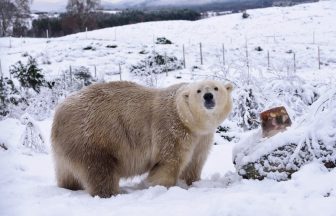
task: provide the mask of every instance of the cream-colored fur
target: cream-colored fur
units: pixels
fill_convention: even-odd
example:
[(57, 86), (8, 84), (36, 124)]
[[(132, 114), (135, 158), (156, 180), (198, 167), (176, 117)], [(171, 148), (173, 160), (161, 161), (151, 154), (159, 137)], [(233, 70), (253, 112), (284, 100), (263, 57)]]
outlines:
[[(201, 171), (208, 154), (216, 127), (223, 121), (231, 110), (232, 104), (231, 97), (232, 85), (214, 81), (204, 81), (190, 84), (179, 84), (163, 89), (148, 88), (129, 82), (115, 82), (92, 85), (69, 97), (56, 109), (52, 130), (52, 146), (56, 169), (57, 182), (59, 186), (75, 190), (80, 189), (85, 189), (92, 195), (98, 195), (102, 197), (108, 197), (119, 193), (119, 179), (123, 177), (130, 177), (149, 172), (147, 181), (152, 185), (161, 185), (169, 187), (175, 185), (178, 178), (185, 180), (189, 185), (200, 179)], [(206, 92), (212, 94), (216, 105), (211, 109), (205, 108), (203, 96)]]

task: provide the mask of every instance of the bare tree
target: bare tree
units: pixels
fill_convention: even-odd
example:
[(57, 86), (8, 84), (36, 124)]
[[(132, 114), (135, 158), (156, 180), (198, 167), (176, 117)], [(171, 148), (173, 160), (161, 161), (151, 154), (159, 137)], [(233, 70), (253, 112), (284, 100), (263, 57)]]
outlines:
[(26, 23), (27, 18), (30, 16), (30, 7), (31, 1), (29, 0), (0, 0), (0, 32), (1, 36), (6, 36), (10, 34), (13, 28), (14, 23), (16, 23), (16, 25), (20, 24), (20, 26), (24, 26)]
[(95, 17), (92, 15), (95, 11), (100, 5), (100, 0), (68, 0), (68, 3), (66, 8), (68, 13), (68, 18), (77, 20), (76, 24), (79, 26), (80, 31), (82, 31), (88, 27), (95, 28), (96, 24), (95, 23)]
[(66, 8), (69, 13), (78, 14), (86, 14), (92, 12), (100, 6), (100, 0), (68, 0), (68, 3)]
[(9, 0), (0, 0), (0, 10), (1, 32), (1, 36), (6, 36), (8, 32), (8, 30), (12, 23), (14, 19), (16, 12), (17, 14), (17, 9), (14, 3)]

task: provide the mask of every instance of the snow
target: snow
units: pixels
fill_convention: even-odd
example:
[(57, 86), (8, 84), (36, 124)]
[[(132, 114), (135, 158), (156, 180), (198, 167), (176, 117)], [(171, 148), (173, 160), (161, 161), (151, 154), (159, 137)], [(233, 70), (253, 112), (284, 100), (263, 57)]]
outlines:
[(285, 182), (278, 182), (271, 180), (258, 181), (250, 180), (242, 180), (234, 171), (230, 158), (231, 144), (214, 146), (204, 171), (202, 180), (190, 188), (174, 187), (168, 189), (161, 186), (142, 189), (137, 180), (123, 182), (121, 188), (129, 192), (109, 199), (94, 198), (82, 191), (73, 191), (57, 188), (55, 184), (52, 162), (50, 155), (28, 154), (9, 154), (5, 152), (0, 152), (1, 164), (6, 164), (6, 168), (1, 170), (1, 177), (0, 184), (4, 186), (0, 188), (1, 195), (0, 210), (1, 215), (99, 215), (103, 214), (114, 215), (186, 215), (288, 215), (334, 215), (336, 196), (335, 192), (336, 184), (336, 170), (328, 171), (317, 163), (309, 164), (293, 176), (292, 180)]
[(235, 146), (233, 153), (233, 158), (235, 158), (236, 166), (240, 167), (250, 162), (254, 162), (261, 158), (262, 156), (270, 153), (280, 147), (293, 143), (298, 145), (293, 155), (289, 155), (290, 161), (283, 161), (286, 166), (292, 167), (294, 158), (301, 150), (301, 148), (309, 143), (308, 151), (316, 158), (326, 158), (322, 156), (326, 153), (320, 148), (319, 144), (320, 140), (327, 149), (331, 151), (331, 154), (327, 157), (335, 161), (336, 154), (334, 150), (336, 143), (335, 139), (336, 133), (336, 112), (335, 108), (336, 102), (336, 90), (334, 86), (331, 89), (327, 90), (323, 96), (312, 105), (300, 119), (284, 132), (279, 133), (270, 138), (261, 138), (261, 129), (258, 129), (245, 134), (245, 139), (241, 140), (240, 143)]
[[(294, 123), (293, 128), (268, 140), (269, 148), (260, 148), (248, 158), (244, 158), (245, 162), (252, 160), (286, 142), (300, 138), (305, 129), (318, 133), (320, 138), (334, 140), (335, 124), (335, 115), (334, 104), (322, 114), (316, 111), (327, 105), (322, 103), (334, 89), (336, 65), (336, 30), (334, 26), (336, 6), (335, 1), (323, 1), (315, 3), (300, 5), (288, 8), (273, 8), (249, 10), (250, 18), (243, 20), (240, 14), (220, 16), (194, 22), (184, 21), (151, 22), (80, 33), (59, 38), (0, 38), (0, 53), (1, 71), (5, 77), (10, 77), (9, 68), (19, 60), (26, 62), (27, 54), (36, 58), (47, 79), (52, 80), (63, 76), (70, 66), (74, 68), (85, 66), (100, 80), (119, 80), (119, 64), (122, 72), (122, 79), (159, 87), (167, 86), (175, 83), (209, 78), (232, 81), (236, 87), (233, 94), (235, 107), (233, 113), (240, 113), (237, 99), (249, 86), (253, 89), (259, 108), (254, 112), (280, 105), (285, 106)], [(182, 182), (176, 186), (168, 189), (161, 186), (147, 188), (142, 182), (144, 176), (122, 180), (121, 185), (123, 194), (107, 199), (94, 198), (83, 191), (71, 191), (56, 187), (52, 158), (50, 152), (50, 130), (52, 122), (52, 109), (50, 114), (41, 110), (39, 121), (34, 121), (46, 144), (47, 153), (38, 153), (21, 145), (25, 127), (20, 120), (10, 117), (0, 121), (0, 144), (5, 144), (9, 150), (3, 150), (0, 146), (0, 215), (120, 215), (247, 215), (336, 215), (336, 169), (328, 170), (318, 161), (306, 164), (287, 181), (279, 182), (268, 178), (262, 181), (241, 179), (234, 166), (232, 153), (242, 152), (253, 140), (258, 138), (259, 129), (247, 132), (237, 126), (239, 115), (232, 115), (222, 124), (230, 128), (226, 135), (235, 137), (231, 143), (216, 133), (214, 145), (202, 173), (202, 180), (189, 187)], [(145, 59), (155, 51), (163, 55), (174, 56), (181, 60), (183, 44), (186, 52), (186, 68), (166, 74), (152, 75), (150, 83), (130, 73), (130, 68)], [(174, 43), (171, 45), (159, 45), (154, 43), (157, 37), (165, 37)], [(204, 64), (200, 65), (199, 50), (199, 42), (202, 42)], [(318, 70), (317, 51), (319, 46), (321, 50), (321, 70)], [(246, 42), (249, 56), (249, 75), (246, 65)], [(222, 45), (225, 44), (225, 66), (223, 66)], [(293, 53), (296, 53), (296, 72), (293, 63)], [(92, 46), (95, 50), (82, 50), (88, 46)], [(259, 46), (263, 48), (260, 53), (254, 49)], [(106, 45), (117, 45), (117, 48), (107, 48)], [(267, 62), (267, 51), (270, 56), (270, 66)], [(305, 118), (304, 126), (297, 127)], [(147, 54), (138, 54), (144, 50)]]
[[(73, 191), (57, 188), (55, 184), (52, 161), (50, 155), (32, 153), (28, 154), (17, 154), (17, 152), (0, 152), (1, 164), (6, 167), (1, 169), (0, 190), (2, 196), (0, 204), (0, 215), (7, 215), (95, 215), (158, 215), (186, 215), (286, 215), (334, 215), (336, 196), (335, 192), (336, 184), (336, 170), (328, 171), (316, 162), (306, 166), (301, 170), (293, 175), (292, 179), (286, 182), (278, 182), (271, 180), (258, 181), (252, 180), (242, 180), (234, 171), (231, 161), (232, 144), (215, 145), (203, 171), (202, 180), (189, 188), (177, 187), (167, 188), (160, 186), (148, 188), (143, 188), (137, 179), (122, 182), (122, 189), (128, 192), (109, 199), (94, 198), (82, 191)], [(9, 127), (20, 127), (16, 121), (6, 121)]]

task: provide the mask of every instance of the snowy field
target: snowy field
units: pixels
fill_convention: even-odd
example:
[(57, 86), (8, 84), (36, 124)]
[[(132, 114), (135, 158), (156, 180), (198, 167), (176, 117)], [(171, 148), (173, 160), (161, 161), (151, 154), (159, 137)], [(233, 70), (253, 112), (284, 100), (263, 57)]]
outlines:
[[(1, 70), (4, 77), (10, 77), (9, 68), (20, 60), (25, 62), (28, 55), (35, 57), (47, 80), (65, 78), (67, 69), (85, 66), (97, 80), (109, 81), (114, 80), (129, 80), (156, 87), (161, 87), (176, 83), (210, 78), (233, 82), (235, 86), (233, 114), (222, 124), (231, 128), (225, 135), (233, 138), (230, 142), (216, 133), (215, 142), (202, 174), (202, 180), (189, 187), (182, 182), (169, 189), (159, 186), (147, 188), (141, 183), (144, 176), (123, 180), (120, 185), (123, 194), (107, 199), (92, 197), (83, 191), (73, 191), (57, 188), (55, 180), (49, 140), (53, 109), (45, 113), (30, 109), (13, 113), (8, 118), (0, 120), (0, 144), (5, 144), (7, 149), (0, 147), (0, 215), (8, 216), (15, 215), (193, 215), (229, 215), (233, 216), (264, 215), (311, 215), (336, 216), (336, 169), (329, 170), (317, 161), (305, 165), (287, 181), (278, 182), (271, 179), (259, 180), (245, 180), (238, 175), (232, 161), (232, 153), (235, 146), (239, 145), (242, 139), (250, 134), (247, 130), (257, 128), (246, 123), (245, 116), (240, 116), (241, 98), (248, 98), (244, 92), (247, 87), (253, 90), (256, 103), (256, 113), (275, 106), (284, 105), (288, 111), (295, 125), (300, 125), (307, 117), (314, 118), (316, 113), (310, 107), (316, 100), (330, 90), (335, 89), (336, 75), (336, 31), (335, 24), (336, 1), (322, 1), (317, 3), (300, 5), (293, 7), (259, 9), (248, 11), (250, 18), (242, 20), (241, 13), (216, 17), (193, 22), (186, 21), (152, 22), (86, 32), (59, 38), (40, 39), (26, 38), (0, 38), (0, 52)], [(154, 53), (183, 60), (183, 47), (184, 45), (186, 67), (166, 73), (141, 76), (131, 73), (131, 68)], [(25, 128), (21, 116), (25, 111), (31, 116), (45, 143), (45, 153), (39, 153), (22, 145)], [(336, 133), (336, 117), (331, 117), (330, 123), (325, 119), (329, 131)], [(156, 37), (164, 37), (172, 41), (171, 45), (156, 44)], [(202, 43), (203, 65), (200, 56), (200, 43)], [(57, 99), (61, 101), (68, 93)]]

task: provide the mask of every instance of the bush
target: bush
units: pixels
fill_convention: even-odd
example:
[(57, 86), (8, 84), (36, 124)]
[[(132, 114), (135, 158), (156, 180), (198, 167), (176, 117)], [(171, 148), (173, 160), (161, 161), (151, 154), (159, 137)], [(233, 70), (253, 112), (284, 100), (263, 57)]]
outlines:
[(113, 49), (119, 47), (116, 45), (107, 45), (106, 48), (112, 48)]
[(68, 92), (72, 92), (77, 91), (84, 87), (85, 86), (91, 85), (92, 83), (98, 81), (94, 78), (93, 78), (90, 72), (89, 68), (82, 66), (78, 67), (72, 67), (68, 70), (64, 71), (62, 80), (57, 80), (57, 85), (61, 87), (64, 90)]
[(37, 153), (46, 153), (47, 151), (46, 144), (45, 146), (45, 141), (40, 130), (33, 120), (32, 118), (27, 115), (24, 115), (21, 119), (22, 124), (26, 126), (24, 133), (22, 136), (22, 145), (31, 150)]
[(263, 51), (263, 49), (259, 46), (254, 49), (259, 52)]
[(253, 86), (248, 86), (247, 88), (243, 88), (237, 89), (235, 94), (236, 94), (234, 98), (236, 98), (234, 104), (236, 104), (233, 111), (233, 117), (237, 119), (238, 120), (237, 124), (242, 128), (245, 130), (250, 130), (255, 129), (260, 125), (259, 118), (259, 114), (262, 110), (264, 107), (263, 108), (263, 103), (258, 100), (260, 100), (257, 95), (254, 88), (251, 87)]
[(17, 78), (23, 88), (28, 88), (26, 89), (32, 88), (35, 92), (39, 93), (40, 91), (40, 87), (46, 84), (46, 82), (42, 73), (39, 72), (43, 71), (39, 68), (38, 68), (36, 60), (30, 56), (29, 55), (28, 62), (25, 66), (21, 61), (20, 61), (11, 67), (10, 72), (13, 76), (15, 78)]
[(86, 86), (90, 85), (95, 81), (92, 76), (89, 70), (89, 68), (82, 66), (81, 67), (74, 69), (74, 75), (75, 79), (79, 80), (79, 81), (83, 82), (84, 86)]
[(137, 76), (148, 76), (152, 74), (158, 74), (176, 70), (182, 69), (183, 63), (174, 56), (164, 56), (155, 52), (154, 51), (151, 55), (142, 60), (136, 65), (132, 65), (130, 69), (131, 73)]
[(7, 78), (3, 78), (1, 75), (0, 80), (0, 118), (2, 115), (2, 117), (6, 116), (11, 113), (11, 111), (13, 108), (13, 106), (17, 106), (22, 103), (28, 104), (27, 103), (27, 101), (21, 96), (19, 91), (16, 89), (12, 80)]
[(156, 44), (172, 44), (172, 42), (166, 38), (164, 37), (159, 37), (158, 39), (157, 37)]
[(83, 50), (93, 50), (94, 52), (95, 48), (91, 46), (86, 46), (88, 47), (84, 47)]
[(242, 16), (243, 19), (245, 19), (249, 17), (250, 15), (245, 11), (243, 11)]

